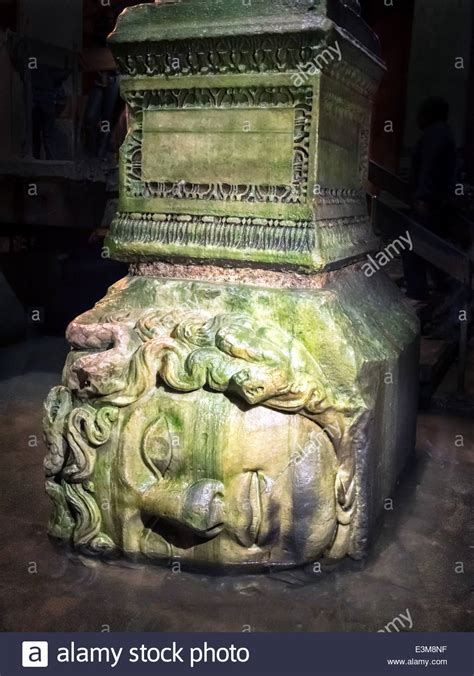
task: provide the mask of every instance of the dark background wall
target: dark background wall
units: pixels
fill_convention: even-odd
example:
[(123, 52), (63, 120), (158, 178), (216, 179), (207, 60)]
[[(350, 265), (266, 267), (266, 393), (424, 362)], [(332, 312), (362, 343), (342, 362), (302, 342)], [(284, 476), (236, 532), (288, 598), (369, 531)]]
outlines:
[[(402, 150), (406, 107), (407, 83), (412, 35), (412, 26), (415, 0), (404, 0), (393, 7), (389, 7), (379, 0), (365, 0), (362, 4), (362, 13), (367, 22), (379, 36), (382, 56), (387, 68), (375, 101), (373, 117), (371, 144), (371, 158), (392, 170), (397, 171)], [(393, 122), (393, 133), (385, 132), (387, 120)]]

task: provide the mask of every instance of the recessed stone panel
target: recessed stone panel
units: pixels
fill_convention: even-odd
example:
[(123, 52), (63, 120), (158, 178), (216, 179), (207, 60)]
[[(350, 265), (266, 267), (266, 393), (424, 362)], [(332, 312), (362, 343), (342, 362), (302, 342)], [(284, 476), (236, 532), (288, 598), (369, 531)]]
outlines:
[(144, 113), (143, 131), (144, 135), (142, 177), (144, 181), (208, 183), (221, 182), (231, 184), (276, 184), (287, 185), (292, 183), (295, 112), (293, 108), (261, 109), (169, 110), (151, 110)]

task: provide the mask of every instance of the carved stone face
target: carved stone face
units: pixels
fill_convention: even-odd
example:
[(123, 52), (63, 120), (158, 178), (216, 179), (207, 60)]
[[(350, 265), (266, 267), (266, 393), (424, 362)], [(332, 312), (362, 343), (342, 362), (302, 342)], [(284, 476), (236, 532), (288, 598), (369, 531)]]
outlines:
[(63, 386), (53, 390), (46, 404), (45, 429), (50, 451), (46, 459), (47, 491), (56, 506), (49, 531), (83, 550), (106, 554), (118, 551), (165, 562), (173, 558), (195, 565), (263, 567), (273, 565), (290, 566), (314, 561), (324, 553), (340, 558), (346, 553), (355, 498), (353, 466), (344, 443), (344, 427), (323, 381), (324, 374), (302, 343), (273, 324), (260, 322), (250, 314), (144, 310), (122, 314), (104, 313), (100, 305), (86, 317), (71, 324), (67, 334), (73, 348), (63, 373)]
[(100, 476), (110, 469), (111, 496), (105, 490), (98, 498), (98, 504), (112, 504), (111, 512), (103, 514), (103, 522), (124, 551), (138, 552), (159, 560), (175, 557), (190, 563), (216, 565), (269, 565), (301, 563), (314, 560), (331, 544), (337, 527), (335, 497), (337, 464), (335, 452), (329, 439), (315, 423), (299, 415), (289, 415), (261, 407), (252, 408), (218, 393), (202, 391), (186, 394), (159, 389), (122, 415), (121, 429), (116, 442), (97, 460), (96, 471)]

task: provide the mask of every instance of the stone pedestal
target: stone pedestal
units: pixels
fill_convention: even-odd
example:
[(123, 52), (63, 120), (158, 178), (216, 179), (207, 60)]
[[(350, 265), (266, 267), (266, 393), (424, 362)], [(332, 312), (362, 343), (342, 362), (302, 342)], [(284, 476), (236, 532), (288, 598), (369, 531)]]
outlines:
[(369, 278), (363, 272), (364, 258), (377, 245), (368, 222), (364, 197), (371, 98), (383, 66), (373, 54), (377, 42), (357, 14), (358, 4), (296, 0), (271, 3), (255, 0), (247, 8), (238, 0), (192, 0), (178, 3), (139, 6), (124, 12), (111, 39), (122, 73), (122, 91), (130, 110), (129, 133), (122, 149), (120, 204), (108, 244), (115, 258), (132, 262), (129, 276), (115, 285), (97, 306), (70, 324), (67, 336), (72, 347), (60, 385), (47, 397), (45, 418), (47, 491), (55, 503), (49, 533), (81, 550), (106, 556), (124, 555), (163, 562), (177, 559), (190, 565), (255, 569), (364, 555), (387, 498), (415, 442), (418, 324), (382, 271)]

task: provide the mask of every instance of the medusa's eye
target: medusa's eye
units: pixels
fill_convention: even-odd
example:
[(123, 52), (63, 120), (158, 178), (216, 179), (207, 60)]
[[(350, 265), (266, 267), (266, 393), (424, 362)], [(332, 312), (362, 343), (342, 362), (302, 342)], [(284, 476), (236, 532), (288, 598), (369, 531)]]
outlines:
[(164, 476), (169, 469), (173, 458), (173, 450), (174, 440), (176, 436), (173, 433), (169, 423), (165, 416), (161, 416), (158, 420), (152, 423), (148, 428), (145, 433), (143, 441), (143, 457), (146, 464), (153, 473), (158, 476)]

